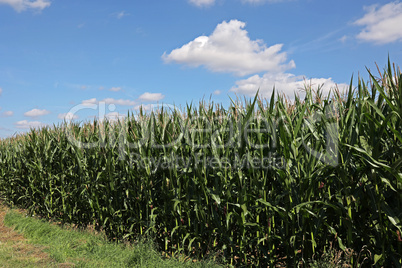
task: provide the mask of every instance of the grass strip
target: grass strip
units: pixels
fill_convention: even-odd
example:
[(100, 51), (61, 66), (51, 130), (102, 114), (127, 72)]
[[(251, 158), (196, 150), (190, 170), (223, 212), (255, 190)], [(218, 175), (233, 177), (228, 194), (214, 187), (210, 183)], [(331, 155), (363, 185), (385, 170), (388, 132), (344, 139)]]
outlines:
[(31, 244), (23, 235), (15, 231), (11, 228), (4, 225), (3, 222), (5, 216), (8, 210), (8, 208), (0, 204), (0, 268), (31, 267), (44, 267), (55, 266), (55, 261), (50, 258), (49, 254), (43, 251), (45, 247), (40, 245)]
[[(193, 262), (184, 256), (168, 259), (164, 258), (156, 251), (152, 241), (140, 241), (132, 245), (127, 245), (120, 243), (108, 242), (105, 236), (88, 231), (84, 231), (68, 228), (64, 228), (37, 218), (26, 216), (15, 210), (11, 210), (4, 216), (4, 224), (19, 232), (28, 239), (29, 243), (42, 248), (44, 252), (48, 253), (50, 257), (54, 262), (48, 262), (49, 266), (55, 266), (59, 267), (60, 263), (64, 267), (219, 267), (211, 261), (199, 262)], [(24, 267), (28, 266), (33, 267), (43, 267), (46, 263), (39, 263), (38, 260), (26, 258), (26, 259), (14, 264), (13, 267)], [(0, 252), (0, 256), (7, 255), (3, 248)], [(14, 257), (5, 259), (10, 265)]]

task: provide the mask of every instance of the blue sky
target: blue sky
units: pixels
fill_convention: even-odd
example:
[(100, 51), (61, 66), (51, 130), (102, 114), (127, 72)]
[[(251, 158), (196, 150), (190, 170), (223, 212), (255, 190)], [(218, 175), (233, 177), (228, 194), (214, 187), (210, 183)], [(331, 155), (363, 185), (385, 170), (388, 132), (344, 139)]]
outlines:
[(31, 127), (58, 124), (66, 118), (84, 121), (100, 115), (101, 106), (108, 117), (124, 115), (142, 105), (146, 108), (158, 103), (181, 106), (191, 102), (197, 104), (202, 98), (226, 105), (230, 103), (229, 96), (253, 96), (258, 88), (263, 96), (270, 96), (273, 86), (278, 90), (292, 97), (294, 91), (300, 92), (306, 81), (316, 86), (324, 84), (323, 89), (327, 91), (336, 85), (341, 88), (350, 82), (351, 76), (360, 74), (367, 81), (366, 67), (376, 71), (376, 63), (383, 69), (389, 56), (398, 66), (402, 59), (402, 1), (382, 1), (264, 0), (158, 0), (143, 1), (129, 0), (99, 1), (85, 0), (0, 0), (0, 138), (27, 131)]

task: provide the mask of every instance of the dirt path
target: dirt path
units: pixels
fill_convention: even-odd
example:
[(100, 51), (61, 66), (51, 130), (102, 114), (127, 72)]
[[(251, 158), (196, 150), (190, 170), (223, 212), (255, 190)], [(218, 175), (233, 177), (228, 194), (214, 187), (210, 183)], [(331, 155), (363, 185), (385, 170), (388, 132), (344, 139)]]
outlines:
[(10, 228), (4, 225), (3, 221), (5, 216), (9, 210), (9, 208), (0, 202), (0, 267), (44, 267), (55, 266), (54, 262), (47, 253), (43, 251), (45, 247), (32, 244), (28, 243), (28, 240), (22, 235)]

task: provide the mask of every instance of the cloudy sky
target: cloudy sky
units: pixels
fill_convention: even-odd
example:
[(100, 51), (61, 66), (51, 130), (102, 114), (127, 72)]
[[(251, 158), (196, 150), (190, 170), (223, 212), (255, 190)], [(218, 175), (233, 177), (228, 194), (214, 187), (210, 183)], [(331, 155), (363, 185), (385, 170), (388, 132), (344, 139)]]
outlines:
[(106, 115), (110, 117), (127, 114), (129, 110), (135, 112), (139, 106), (150, 107), (159, 104), (182, 106), (188, 103), (198, 104), (199, 100), (204, 99), (228, 105), (232, 96), (253, 96), (259, 88), (262, 96), (269, 97), (274, 87), (292, 98), (295, 91), (299, 94), (306, 83), (329, 90), (335, 86), (341, 87), (350, 82), (351, 77), (360, 75), (367, 81), (366, 67), (374, 71), (377, 64), (384, 69), (389, 54), (392, 62), (402, 63), (402, 1), (378, 1), (271, 0), (154, 0), (150, 1), (122, 0), (109, 1), (103, 0), (0, 0), (0, 137), (6, 137), (45, 125), (56, 125), (66, 119), (86, 121), (93, 117)]

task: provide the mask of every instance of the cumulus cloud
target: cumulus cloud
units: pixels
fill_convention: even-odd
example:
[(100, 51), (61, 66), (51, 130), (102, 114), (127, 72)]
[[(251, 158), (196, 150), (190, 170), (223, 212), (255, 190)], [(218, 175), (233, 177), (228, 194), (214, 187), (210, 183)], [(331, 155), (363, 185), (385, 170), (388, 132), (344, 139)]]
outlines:
[(198, 7), (210, 6), (214, 4), (215, 2), (215, 0), (189, 0), (189, 3), (193, 4)]
[(98, 101), (96, 98), (91, 98), (93, 99), (90, 99), (82, 101), (82, 104), (86, 106), (90, 106), (94, 104), (98, 104), (99, 102), (103, 102), (107, 104), (112, 104), (126, 106), (133, 106), (137, 103), (135, 101), (124, 99), (120, 99), (108, 98), (101, 100)]
[(98, 102), (96, 98), (92, 98), (90, 99), (81, 101), (83, 102), (81, 103), (85, 106), (89, 106), (94, 104), (98, 104), (96, 103)]
[(111, 91), (116, 92), (121, 91), (122, 88), (120, 87), (113, 87), (108, 90)]
[(216, 90), (212, 93), (215, 95), (220, 95), (222, 92), (220, 90)]
[(254, 96), (258, 90), (260, 95), (267, 98), (271, 96), (274, 86), (276, 92), (282, 93), (293, 99), (295, 91), (300, 97), (304, 97), (304, 89), (311, 85), (312, 89), (317, 90), (320, 86), (324, 95), (328, 93), (332, 89), (337, 87), (341, 90), (349, 85), (341, 84), (337, 85), (331, 78), (315, 78), (307, 79), (303, 76), (297, 76), (287, 73), (283, 73), (277, 74), (267, 73), (262, 76), (256, 75), (250, 77), (246, 79), (237, 81), (236, 86), (232, 87), (230, 91), (240, 94), (251, 96)]
[(75, 120), (79, 118), (79, 116), (70, 112), (66, 113), (63, 113), (58, 115), (58, 118), (64, 120), (68, 121)]
[[(4, 117), (2, 118), (6, 117), (10, 117), (14, 115), (14, 112), (12, 111), (5, 111), (1, 113), (0, 113), (0, 117)], [(0, 108), (0, 112), (2, 109), (0, 106)]]
[(2, 113), (1, 116), (2, 117), (10, 117), (14, 115), (14, 112), (12, 111), (6, 111)]
[(157, 101), (162, 100), (165, 96), (163, 94), (159, 93), (153, 93), (145, 92), (144, 94), (140, 95), (139, 100), (144, 101)]
[(25, 113), (24, 112), (24, 116), (31, 117), (35, 118), (38, 117), (49, 114), (51, 112), (44, 109), (43, 110), (37, 109), (33, 109), (29, 111)]
[(196, 67), (203, 65), (210, 70), (216, 72), (230, 72), (242, 76), (264, 71), (275, 72), (281, 72), (296, 67), (293, 60), (287, 62), (287, 56), (286, 52), (281, 52), (283, 44), (276, 44), (268, 47), (262, 40), (250, 40), (248, 33), (244, 28), (246, 24), (244, 22), (236, 20), (232, 20), (228, 22), (224, 21), (218, 25), (210, 36), (200, 36), (179, 48), (175, 49), (168, 54), (166, 52), (162, 55), (162, 59), (167, 63), (174, 62)]
[(48, 0), (0, 0), (0, 4), (4, 4), (9, 5), (13, 8), (18, 12), (21, 12), (27, 10), (27, 9), (38, 10), (40, 11), (50, 6), (52, 1)]
[(358, 39), (369, 42), (373, 42), (379, 44), (384, 44), (393, 42), (398, 41), (402, 41), (402, 27), (399, 26), (402, 25), (402, 4), (399, 1), (386, 4), (382, 6), (376, 5), (365, 7), (366, 13), (363, 17), (354, 22), (357, 25), (365, 27), (357, 36)]
[[(321, 88), (323, 94), (327, 94), (331, 89), (338, 87), (340, 90), (346, 85), (342, 84), (338, 85), (330, 78), (315, 78), (305, 79), (304, 76), (296, 76), (286, 71), (296, 66), (293, 60), (287, 61), (287, 52), (281, 52), (283, 44), (276, 44), (268, 47), (263, 40), (251, 40), (245, 28), (246, 23), (236, 20), (232, 20), (228, 22), (225, 21), (218, 25), (210, 36), (200, 36), (179, 48), (175, 49), (168, 54), (165, 52), (162, 57), (165, 62), (173, 62), (197, 67), (204, 66), (210, 70), (217, 72), (230, 72), (240, 76), (253, 75), (243, 80), (238, 80), (235, 85), (229, 90), (235, 93), (254, 96), (258, 90), (263, 97), (270, 97), (275, 86), (276, 92), (287, 95), (290, 99), (294, 97), (294, 93), (299, 91), (300, 97), (303, 97), (305, 88), (311, 85), (314, 90)], [(252, 3), (263, 2), (275, 2), (273, 1), (250, 1), (243, 1)], [(219, 90), (214, 92), (215, 96), (221, 93)], [(260, 72), (266, 72), (263, 75), (259, 75)], [(341, 40), (345, 41), (346, 37)]]
[(39, 128), (47, 125), (43, 123), (38, 121), (31, 121), (23, 120), (15, 123), (15, 127), (20, 129), (24, 129)]

